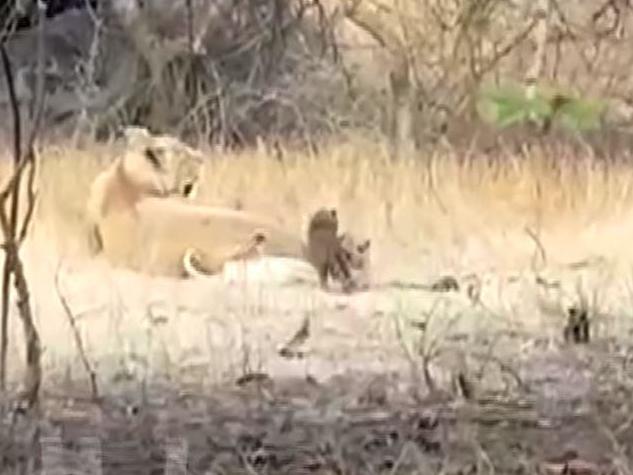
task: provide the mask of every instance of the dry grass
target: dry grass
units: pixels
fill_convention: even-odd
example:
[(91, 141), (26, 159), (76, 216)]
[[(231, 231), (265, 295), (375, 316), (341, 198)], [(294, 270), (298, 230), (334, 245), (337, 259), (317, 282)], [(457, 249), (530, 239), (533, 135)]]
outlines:
[[(315, 155), (286, 150), (281, 161), (262, 149), (221, 155), (210, 151), (198, 200), (202, 202), (242, 207), (269, 215), (283, 223), (290, 231), (303, 232), (306, 216), (318, 206), (331, 205), (339, 208), (344, 226), (374, 239), (377, 268), (388, 275), (412, 272), (411, 266), (482, 266), (480, 259), (521, 266), (534, 254), (534, 242), (523, 230), (527, 226), (540, 236), (551, 258), (562, 261), (580, 259), (587, 254), (614, 254), (613, 240), (625, 240), (633, 231), (625, 222), (632, 199), (633, 170), (627, 163), (600, 163), (589, 157), (568, 156), (536, 150), (527, 156), (465, 157), (452, 152), (438, 152), (431, 156), (421, 156), (410, 162), (390, 163), (383, 143), (355, 138), (347, 142), (326, 145)], [(68, 253), (80, 252), (83, 247), (73, 239), (81, 229), (83, 210), (90, 181), (113, 154), (103, 144), (82, 149), (48, 148), (41, 152), (40, 203), (35, 233)]]

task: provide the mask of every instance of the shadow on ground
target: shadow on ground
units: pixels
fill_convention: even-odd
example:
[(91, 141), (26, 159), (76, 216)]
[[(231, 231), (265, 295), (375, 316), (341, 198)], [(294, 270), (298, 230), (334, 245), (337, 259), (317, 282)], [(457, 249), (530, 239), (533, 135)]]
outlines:
[[(128, 390), (109, 393), (98, 402), (90, 402), (84, 385), (44, 395), (41, 417), (36, 420), (10, 411), (2, 426), (2, 473), (20, 473), (37, 463), (55, 473), (151, 474), (156, 473), (227, 473), (348, 474), (373, 473), (412, 474), (443, 473), (447, 474), (628, 473), (632, 438), (631, 349), (603, 340), (584, 346), (548, 347), (533, 344), (523, 364), (507, 370), (518, 383), (502, 391), (489, 391), (472, 381), (474, 391), (439, 391), (433, 394), (411, 373), (383, 373), (347, 372), (320, 382), (313, 376), (274, 378), (264, 373), (249, 373), (228, 384), (208, 388), (180, 387), (172, 381), (161, 380), (129, 385)], [(574, 454), (585, 471), (572, 471), (554, 459)]]

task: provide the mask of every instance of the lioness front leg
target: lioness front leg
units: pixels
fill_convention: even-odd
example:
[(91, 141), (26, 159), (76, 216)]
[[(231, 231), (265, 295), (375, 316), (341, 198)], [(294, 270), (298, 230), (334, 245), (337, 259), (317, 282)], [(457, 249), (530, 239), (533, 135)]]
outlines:
[(205, 261), (205, 253), (199, 249), (190, 248), (185, 251), (183, 258), (184, 277), (200, 277), (217, 275), (223, 272), (225, 264), (232, 261), (244, 261), (258, 258), (262, 253), (262, 247), (266, 240), (265, 233), (257, 231), (244, 245), (239, 246), (237, 250), (232, 251), (220, 258), (215, 258), (215, 264), (211, 266)]
[(239, 246), (237, 250), (229, 254), (225, 260), (225, 261), (246, 260), (251, 260), (260, 257), (263, 253), (263, 247), (267, 239), (265, 234), (260, 231), (256, 231), (244, 245)]
[(205, 254), (198, 249), (192, 248), (188, 248), (183, 255), (182, 266), (182, 276), (186, 278), (196, 278), (207, 277), (219, 274), (223, 269), (223, 265), (208, 265)]

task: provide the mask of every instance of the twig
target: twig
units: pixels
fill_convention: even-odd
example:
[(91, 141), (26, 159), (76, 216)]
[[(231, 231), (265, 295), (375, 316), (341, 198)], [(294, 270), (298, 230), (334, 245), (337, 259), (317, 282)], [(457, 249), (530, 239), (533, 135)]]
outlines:
[(45, 16), (46, 6), (42, 1), (38, 1), (37, 47), (36, 54), (36, 73), (35, 92), (33, 95), (33, 99), (30, 105), (29, 116), (31, 120), (31, 128), (27, 142), (27, 151), (32, 145), (37, 133), (39, 119), (42, 113), (44, 103), (43, 99), (45, 90), (45, 78), (43, 73), (45, 64), (45, 46), (44, 31), (46, 18)]
[[(13, 118), (14, 158), (14, 164), (15, 172), (0, 195), (0, 204), (4, 213), (4, 205), (10, 192), (14, 197), (11, 204), (11, 216), (17, 216), (18, 210), (18, 197), (16, 191), (19, 187), (21, 169), (24, 165), (20, 164), (21, 150), (21, 124), (11, 64), (3, 42), (0, 46), (0, 57), (5, 75)], [(0, 390), (4, 391), (6, 387), (6, 369), (8, 338), (8, 316), (10, 291), (11, 263), (8, 257), (7, 251), (3, 270), (2, 295), (0, 331)], [(14, 227), (8, 221), (2, 225), (5, 241), (12, 241), (15, 237)]]
[(546, 251), (539, 238), (535, 232), (530, 228), (526, 226), (524, 229), (526, 233), (535, 243), (538, 251), (542, 260), (543, 264), (547, 264), (547, 256)]
[(43, 116), (46, 96), (44, 71), (45, 63), (45, 43), (44, 32), (46, 17), (46, 5), (42, 2), (38, 0), (38, 24), (37, 47), (37, 66), (36, 89), (31, 111), (31, 127), (27, 141), (26, 151), (26, 155), (21, 163), (32, 165), (29, 170), (27, 189), (28, 194), (27, 199), (27, 209), (26, 214), (19, 232), (18, 243), (22, 244), (26, 236), (28, 225), (32, 220), (32, 216), (35, 208), (37, 194), (34, 190), (34, 181), (36, 169), (35, 146), (35, 142), (40, 130)]
[(56, 292), (65, 312), (69, 322), (81, 361), (90, 379), (91, 393), (93, 401), (97, 401), (99, 398), (99, 394), (96, 373), (86, 354), (85, 349), (76, 322), (75, 316), (71, 309), (67, 299), (63, 294), (60, 283), (61, 263), (60, 261), (55, 277), (55, 282)]
[[(550, 15), (549, 10), (549, 0), (538, 0), (533, 20), (537, 23), (534, 32), (535, 52), (525, 76), (525, 96), (528, 101), (532, 101), (536, 98), (537, 88), (537, 81), (541, 75), (544, 64), (546, 51), (548, 27), (549, 19)], [(529, 120), (536, 120), (539, 118), (531, 111)]]
[(193, 13), (192, 0), (185, 0), (186, 4), (187, 22), (187, 33), (188, 51), (191, 59), (194, 54), (194, 45), (193, 22)]
[[(3, 391), (6, 387), (6, 361), (8, 341), (8, 303), (10, 295), (10, 281), (12, 276), (17, 297), (18, 314), (23, 326), (26, 350), (26, 367), (22, 397), (28, 409), (35, 407), (38, 401), (42, 378), (41, 361), (41, 347), (39, 334), (33, 320), (28, 283), (26, 279), (22, 262), (19, 256), (19, 247), (26, 234), (29, 224), (32, 220), (36, 196), (33, 190), (34, 182), (35, 159), (34, 144), (39, 127), (34, 123), (29, 137), (27, 154), (23, 157), (21, 145), (21, 120), (10, 61), (4, 45), (0, 43), (0, 54), (10, 98), (14, 127), (14, 174), (0, 194), (0, 225), (5, 238), (3, 245), (5, 256), (2, 291), (2, 330), (0, 350), (0, 382)], [(38, 7), (40, 25), (38, 43), (38, 83), (41, 87), (38, 94), (40, 103), (34, 103), (34, 109), (41, 115), (41, 103), (43, 99), (43, 79), (44, 69), (43, 50), (44, 46), (42, 25), (45, 20), (45, 4), (40, 1)], [(20, 227), (18, 223), (19, 199), (21, 188), (21, 178), (27, 164), (32, 164), (31, 171), (28, 182), (28, 206), (26, 214)], [(6, 204), (11, 201), (10, 213), (7, 213)]]
[(37, 169), (37, 161), (33, 152), (35, 150), (31, 149), (31, 153), (29, 153), (27, 159), (23, 162), (30, 164), (29, 173), (27, 179), (27, 208), (18, 237), (18, 244), (21, 245), (25, 240), (29, 225), (32, 220), (33, 214), (37, 200), (37, 193), (35, 190), (35, 173)]

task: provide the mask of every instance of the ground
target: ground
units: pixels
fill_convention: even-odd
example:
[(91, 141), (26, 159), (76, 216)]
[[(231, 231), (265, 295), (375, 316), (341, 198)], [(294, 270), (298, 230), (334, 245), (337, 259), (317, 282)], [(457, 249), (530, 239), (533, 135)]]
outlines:
[[(407, 196), (407, 183), (376, 193), (378, 179), (367, 173), (360, 184), (344, 174), (340, 191), (310, 197), (311, 201), (332, 195), (345, 224), (375, 237), (374, 289), (350, 296), (324, 293), (315, 285), (216, 284), (147, 276), (111, 267), (99, 258), (88, 258), (54, 237), (71, 219), (53, 225), (52, 207), (63, 207), (64, 200), (48, 200), (22, 253), (31, 286), (35, 314), (45, 351), (41, 412), (37, 420), (8, 410), (1, 426), (3, 473), (17, 473), (42, 453), (41, 464), (74, 473), (148, 473), (320, 473), (474, 474), (479, 473), (631, 473), (633, 427), (630, 252), (626, 246), (633, 234), (627, 196), (611, 183), (607, 194), (584, 182), (585, 202), (560, 191), (538, 208), (522, 202), (521, 181), (497, 186), (501, 199), (474, 192), (462, 174), (457, 188), (438, 188), (423, 199)], [(589, 308), (591, 337), (589, 344), (574, 344), (563, 339), (567, 307), (583, 303)], [(11, 320), (11, 382), (20, 382), (21, 329), (17, 318)], [(310, 334), (298, 357), (285, 358), (278, 352), (308, 318)], [(445, 275), (454, 275), (462, 287), (456, 292), (435, 292), (418, 286)], [(301, 209), (310, 209), (295, 183), (278, 193)], [(98, 401), (93, 403), (83, 356), (97, 376)], [(573, 472), (557, 459), (573, 451), (578, 455), (571, 464), (587, 470)], [(351, 204), (362, 201), (376, 207), (370, 212), (352, 212)], [(468, 283), (479, 283), (478, 296), (468, 295)], [(267, 180), (255, 174), (252, 194)], [(384, 216), (379, 200), (391, 200), (392, 206)], [(60, 295), (68, 305), (78, 333), (60, 302)], [(233, 190), (216, 199), (232, 200)], [(240, 195), (247, 206), (256, 198)], [(622, 173), (613, 173), (613, 180), (626, 180)]]

